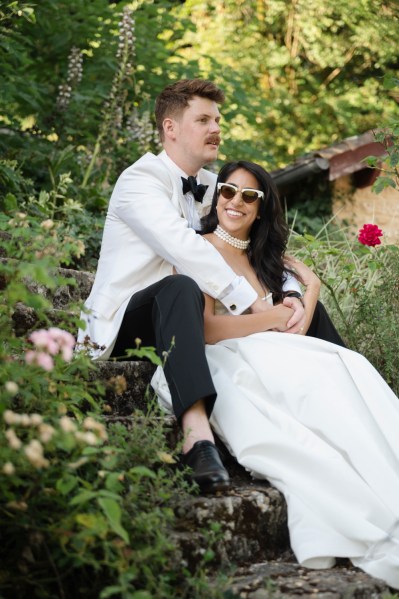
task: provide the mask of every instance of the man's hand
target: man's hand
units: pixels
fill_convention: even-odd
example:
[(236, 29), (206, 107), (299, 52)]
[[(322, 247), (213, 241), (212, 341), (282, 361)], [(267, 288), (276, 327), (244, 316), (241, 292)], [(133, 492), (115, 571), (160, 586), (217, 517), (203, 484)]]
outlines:
[[(284, 321), (284, 325), (274, 327), (272, 330), (282, 332), (297, 333), (304, 334), (305, 321), (306, 321), (304, 308), (301, 302), (298, 298), (294, 298), (286, 297), (280, 305), (291, 309), (294, 312), (290, 315), (287, 311), (283, 312), (288, 320)], [(252, 313), (258, 313), (267, 311), (273, 309), (273, 306), (267, 302), (258, 298), (250, 308)], [(275, 310), (278, 306), (274, 306)]]
[(298, 279), (306, 288), (311, 286), (319, 290), (321, 284), (319, 279), (315, 273), (307, 266), (302, 262), (295, 258), (286, 255), (284, 258), (284, 261), (287, 266), (294, 271)]
[(258, 297), (254, 303), (250, 306), (250, 309), (252, 313), (258, 313), (267, 311), (274, 307), (272, 305)]
[(287, 323), (287, 328), (285, 332), (292, 333), (305, 334), (304, 327), (305, 327), (306, 319), (305, 311), (300, 299), (293, 297), (286, 297), (283, 301), (283, 305), (288, 307), (295, 311), (290, 319)]
[(305, 315), (286, 331), (292, 333), (306, 334), (312, 321), (314, 312), (320, 292), (321, 282), (314, 272), (302, 262), (294, 258), (285, 255), (284, 261), (288, 267), (294, 270), (298, 279), (306, 288), (303, 298), (305, 309)]
[(282, 304), (279, 304), (271, 308), (275, 314), (273, 314), (275, 321), (275, 325), (272, 329), (268, 329), (277, 332), (288, 332), (288, 323), (294, 316), (291, 308)]

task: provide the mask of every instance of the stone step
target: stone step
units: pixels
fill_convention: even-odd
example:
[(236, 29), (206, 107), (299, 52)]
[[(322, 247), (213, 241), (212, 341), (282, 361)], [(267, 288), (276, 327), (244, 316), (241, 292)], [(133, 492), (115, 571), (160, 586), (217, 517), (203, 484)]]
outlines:
[(283, 552), (289, 550), (289, 542), (285, 501), (281, 494), (265, 481), (251, 481), (249, 475), (237, 479), (233, 473), (231, 490), (215, 496), (194, 496), (181, 502), (174, 508), (177, 519), (173, 536), (179, 547), (184, 565), (193, 571), (207, 550), (211, 549), (214, 554), (207, 567), (214, 571), (221, 566), (230, 568), (234, 565), (275, 558)]
[[(243, 564), (255, 560), (273, 559), (289, 548), (286, 507), (284, 497), (266, 481), (254, 480), (236, 461), (217, 438), (216, 442), (221, 452), (223, 461), (231, 477), (231, 488), (227, 491), (213, 495), (201, 495), (197, 488), (197, 494), (189, 495), (185, 494), (172, 505), (176, 518), (174, 529), (172, 536), (178, 548), (176, 558), (193, 572), (198, 562), (210, 547), (215, 553), (209, 568), (213, 571), (221, 565), (228, 567), (238, 563)], [(141, 416), (137, 412), (130, 416), (119, 416), (111, 415), (104, 417), (107, 423), (119, 422), (126, 428), (141, 426), (141, 420), (144, 426), (161, 426), (173, 452), (181, 438), (181, 433), (174, 416)], [(217, 530), (212, 531), (212, 523), (217, 524)], [(179, 468), (177, 463), (171, 468)]]
[[(201, 496), (189, 498), (174, 507), (177, 520), (173, 537), (180, 549), (176, 558), (181, 560), (182, 565), (193, 571), (211, 550), (214, 554), (206, 563), (208, 574), (212, 578), (212, 572), (224, 572), (230, 577), (226, 587), (234, 598), (253, 599), (297, 599), (307, 597), (322, 599), (374, 599), (381, 597), (388, 599), (397, 599), (399, 595), (389, 594), (393, 591), (382, 581), (373, 578), (352, 565), (348, 559), (338, 559), (335, 567), (323, 570), (310, 570), (298, 564), (290, 548), (287, 521), (286, 503), (280, 492), (264, 481), (252, 480), (244, 471), (238, 474), (229, 466), (232, 479), (232, 489), (219, 496)], [(214, 522), (219, 526), (215, 531)]]
[[(89, 296), (94, 280), (94, 274), (89, 272), (72, 270), (73, 269), (58, 268), (57, 273), (65, 279), (66, 283), (55, 290), (51, 290), (45, 286), (32, 282), (27, 282), (27, 286), (32, 293), (42, 296), (49, 301), (52, 307), (47, 312), (47, 316), (50, 322), (55, 326), (59, 326), (76, 336), (78, 319), (83, 302)], [(13, 315), (13, 324), (15, 332), (18, 336), (28, 335), (32, 329), (47, 325), (40, 322), (35, 309), (18, 302), (15, 307)]]
[(94, 274), (87, 271), (78, 271), (70, 269), (59, 268), (58, 273), (66, 279), (70, 279), (70, 282), (63, 286), (58, 288), (56, 291), (48, 296), (51, 300), (54, 308), (62, 309), (68, 306), (72, 303), (84, 302), (89, 295), (94, 281)]
[[(79, 271), (72, 269), (58, 267), (55, 272), (66, 280), (65, 284), (54, 290), (52, 290), (34, 281), (26, 280), (25, 283), (30, 291), (44, 297), (50, 301), (54, 308), (63, 309), (72, 304), (83, 303), (90, 293), (94, 280), (94, 273), (86, 271)], [(2, 262), (9, 262), (8, 258), (0, 258)]]
[(40, 328), (46, 328), (49, 326), (57, 326), (69, 332), (76, 338), (78, 329), (79, 309), (64, 309), (52, 308), (46, 311), (47, 322), (41, 321), (35, 309), (20, 302), (15, 305), (12, 317), (14, 333), (18, 336), (27, 336), (34, 330)]
[(105, 384), (106, 392), (105, 400), (107, 405), (111, 407), (111, 413), (115, 416), (129, 416), (136, 410), (147, 411), (150, 404), (156, 401), (155, 395), (150, 386), (150, 381), (156, 367), (152, 363), (144, 361), (97, 361), (91, 376), (96, 377)]
[(351, 565), (349, 560), (340, 560), (334, 568), (322, 570), (310, 570), (302, 567), (292, 559), (287, 560), (285, 556), (281, 558), (261, 563), (256, 563), (236, 570), (229, 584), (229, 589), (235, 596), (244, 599), (301, 599), (305, 598), (320, 599), (393, 599), (397, 597), (384, 582), (373, 578)]
[[(106, 388), (106, 400), (114, 412), (121, 415), (129, 415), (136, 409), (145, 409), (149, 402), (154, 401), (154, 395), (149, 384), (156, 367), (150, 361), (95, 361), (96, 368), (92, 373), (92, 378), (96, 377), (104, 383)], [(48, 323), (40, 322), (34, 309), (18, 302), (12, 316), (15, 335), (20, 336), (27, 336), (35, 329), (49, 326)], [(52, 326), (58, 326), (76, 336), (77, 330), (77, 316), (74, 324), (73, 315), (64, 309), (52, 309), (47, 315)]]
[[(92, 374), (92, 378), (96, 377), (106, 385), (106, 400), (115, 412), (121, 415), (131, 414), (136, 409), (144, 409), (150, 401), (154, 401), (154, 395), (149, 386), (150, 381), (156, 367), (150, 361), (95, 361), (96, 368)], [(34, 330), (49, 325), (40, 322), (34, 309), (18, 302), (12, 316), (15, 335), (20, 336), (27, 336)], [(66, 322), (73, 323), (65, 310), (53, 309), (48, 314), (51, 326), (58, 326), (76, 336), (77, 330), (77, 320), (75, 326), (67, 326)]]

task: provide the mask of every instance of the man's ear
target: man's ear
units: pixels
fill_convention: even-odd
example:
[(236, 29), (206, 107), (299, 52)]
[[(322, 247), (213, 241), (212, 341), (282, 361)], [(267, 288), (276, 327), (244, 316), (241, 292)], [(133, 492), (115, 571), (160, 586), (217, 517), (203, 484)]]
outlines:
[(174, 140), (176, 136), (176, 128), (177, 124), (175, 120), (171, 118), (165, 118), (163, 122), (163, 129), (165, 137), (171, 140)]

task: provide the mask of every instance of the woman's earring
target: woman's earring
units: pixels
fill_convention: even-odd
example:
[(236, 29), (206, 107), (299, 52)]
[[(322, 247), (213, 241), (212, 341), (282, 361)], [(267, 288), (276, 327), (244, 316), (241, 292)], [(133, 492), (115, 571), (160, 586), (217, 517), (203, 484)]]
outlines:
[(260, 219), (261, 218), (259, 214), (258, 216), (257, 214), (256, 219)]

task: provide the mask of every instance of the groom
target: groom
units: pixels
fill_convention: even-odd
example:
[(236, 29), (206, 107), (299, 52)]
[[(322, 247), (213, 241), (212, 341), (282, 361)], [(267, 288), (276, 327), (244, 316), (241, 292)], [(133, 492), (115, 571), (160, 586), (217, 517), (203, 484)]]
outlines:
[[(216, 160), (221, 139), (219, 106), (224, 100), (224, 93), (210, 81), (195, 79), (178, 81), (166, 87), (156, 100), (156, 119), (164, 150), (158, 156), (148, 153), (124, 171), (118, 179), (109, 204), (96, 276), (91, 293), (85, 304), (86, 312), (81, 315), (86, 322), (86, 330), (78, 333), (81, 342), (88, 334), (94, 345), (94, 358), (99, 359), (124, 356), (126, 350), (135, 346), (135, 339), (140, 339), (143, 346), (155, 346), (159, 357), (168, 354), (164, 369), (171, 394), (174, 412), (184, 432), (183, 462), (192, 468), (194, 478), (203, 492), (213, 492), (229, 488), (229, 476), (220, 459), (209, 422), (216, 395), (205, 355), (203, 320), (204, 292), (220, 300), (232, 315), (240, 314), (249, 307), (253, 313), (269, 309), (246, 280), (232, 271), (214, 247), (197, 233), (200, 217), (209, 209), (217, 177), (202, 167)], [(306, 319), (301, 303), (295, 296), (284, 299), (287, 309), (287, 328), (293, 333), (300, 331)], [(300, 294), (300, 288), (296, 280), (288, 277), (284, 289)]]

